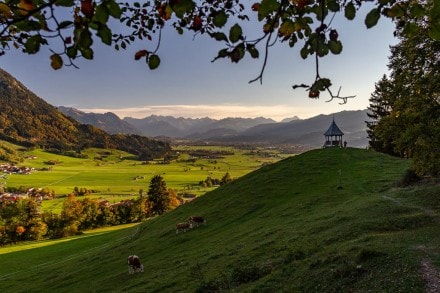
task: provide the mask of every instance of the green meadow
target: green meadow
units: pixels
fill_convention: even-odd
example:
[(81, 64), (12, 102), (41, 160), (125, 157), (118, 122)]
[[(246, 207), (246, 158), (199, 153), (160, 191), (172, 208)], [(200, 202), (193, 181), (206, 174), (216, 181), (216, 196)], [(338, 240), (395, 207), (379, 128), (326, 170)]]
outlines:
[[(232, 182), (207, 193), (193, 201), (163, 215), (124, 229), (96, 231), (72, 238), (11, 246), (0, 248), (0, 292), (220, 292), (224, 291), (247, 292), (424, 292), (427, 287), (435, 283), (440, 263), (440, 242), (439, 223), (440, 202), (438, 182), (427, 182), (401, 188), (399, 184), (409, 166), (409, 161), (359, 149), (320, 149), (287, 158), (244, 175)], [(204, 216), (206, 224), (177, 235), (174, 226), (192, 215)], [(129, 254), (139, 255), (146, 272), (128, 275), (126, 260)]]
[[(77, 158), (49, 153), (42, 150), (20, 151), (21, 155), (26, 159), (18, 165), (32, 167), (37, 170), (28, 175), (11, 174), (5, 179), (0, 180), (6, 187), (47, 188), (54, 191), (58, 199), (43, 201), (43, 210), (59, 211), (65, 195), (72, 193), (75, 187), (97, 191), (90, 196), (108, 199), (111, 202), (117, 202), (124, 198), (138, 196), (140, 191), (147, 193), (151, 178), (155, 175), (161, 175), (169, 188), (175, 189), (179, 193), (189, 193), (199, 196), (214, 188), (199, 186), (199, 182), (204, 180), (209, 176), (220, 179), (228, 172), (232, 178), (238, 178), (261, 167), (262, 165), (275, 162), (286, 156), (272, 150), (257, 149), (249, 150), (243, 150), (236, 148), (212, 146), (177, 146), (173, 149), (181, 152), (177, 160), (173, 160), (170, 164), (165, 164), (160, 160), (145, 163), (138, 161), (130, 154), (116, 150), (90, 149), (81, 152), (82, 158)], [(211, 151), (226, 151), (232, 153), (217, 159), (200, 158), (192, 161), (187, 152), (196, 150)]]

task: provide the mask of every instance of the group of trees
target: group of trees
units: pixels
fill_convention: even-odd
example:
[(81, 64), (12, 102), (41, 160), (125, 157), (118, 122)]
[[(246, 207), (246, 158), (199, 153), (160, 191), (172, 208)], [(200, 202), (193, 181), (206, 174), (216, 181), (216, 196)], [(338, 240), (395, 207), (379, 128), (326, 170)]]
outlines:
[(400, 42), (391, 48), (391, 55), (389, 60), (390, 77), (384, 76), (376, 85), (375, 90), (370, 99), (369, 115), (372, 121), (368, 123), (368, 131), (371, 147), (377, 151), (408, 158), (412, 158), (414, 171), (419, 175), (440, 176), (440, 42), (430, 37), (429, 30), (419, 30), (417, 34), (409, 35), (399, 34)]
[(220, 179), (216, 178), (211, 178), (213, 177), (209, 176), (204, 180), (199, 182), (199, 185), (205, 187), (211, 187), (216, 185), (219, 186), (225, 185), (233, 180), (228, 172), (226, 172), (224, 176)]
[(92, 199), (86, 196), (80, 199), (73, 193), (67, 196), (63, 203), (61, 214), (57, 214), (47, 211), (40, 214), (40, 208), (37, 202), (33, 199), (23, 199), (16, 201), (8, 201), (0, 202), (0, 245), (26, 240), (38, 240), (44, 238), (58, 238), (76, 234), (86, 230), (100, 227), (130, 223), (139, 222), (153, 216), (160, 215), (167, 211), (176, 207), (181, 204), (181, 200), (172, 189), (168, 189), (165, 182), (161, 176), (158, 175), (153, 177), (150, 183), (149, 189), (146, 196), (141, 195), (135, 199), (125, 200), (112, 205), (107, 205), (97, 199)]

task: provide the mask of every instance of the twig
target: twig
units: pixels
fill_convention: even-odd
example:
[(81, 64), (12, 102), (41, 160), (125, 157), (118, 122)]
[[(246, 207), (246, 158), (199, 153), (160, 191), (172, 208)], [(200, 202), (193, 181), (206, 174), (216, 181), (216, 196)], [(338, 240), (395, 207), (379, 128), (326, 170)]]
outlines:
[(259, 75), (254, 79), (248, 82), (249, 84), (254, 82), (258, 80), (260, 80), (260, 84), (262, 84), (263, 75), (264, 73), (268, 58), (269, 44), (272, 34), (272, 32), (271, 31), (268, 35), (268, 36), (265, 47), (265, 54), (263, 63), (262, 68)]
[(336, 96), (331, 92), (330, 88), (326, 88), (328, 92), (330, 95), (330, 99), (325, 102), (330, 102), (334, 99), (340, 99), (344, 101), (338, 104), (342, 105), (345, 104), (346, 104), (348, 99), (356, 97), (356, 95), (349, 96), (343, 97), (340, 96), (341, 87), (340, 85), (338, 92)]

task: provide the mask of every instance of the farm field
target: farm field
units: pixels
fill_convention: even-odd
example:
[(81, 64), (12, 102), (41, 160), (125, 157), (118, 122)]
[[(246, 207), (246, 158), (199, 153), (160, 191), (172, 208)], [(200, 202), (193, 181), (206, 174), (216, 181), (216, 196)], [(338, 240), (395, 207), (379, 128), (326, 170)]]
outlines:
[[(105, 198), (111, 202), (118, 202), (124, 198), (138, 196), (140, 192), (147, 193), (150, 180), (154, 175), (161, 175), (169, 187), (180, 193), (187, 193), (199, 196), (215, 188), (199, 186), (199, 182), (204, 180), (208, 177), (220, 179), (228, 172), (232, 178), (238, 178), (267, 164), (278, 161), (287, 155), (282, 155), (273, 150), (256, 149), (250, 150), (242, 150), (237, 148), (213, 146), (177, 146), (173, 149), (180, 154), (176, 159), (165, 165), (162, 160), (153, 161), (147, 163), (135, 160), (131, 154), (116, 150), (88, 149), (81, 152), (82, 158), (77, 158), (49, 153), (42, 150), (27, 151), (23, 153), (24, 161), (17, 165), (31, 167), (37, 170), (28, 175), (15, 174), (7, 175), (5, 179), (0, 179), (0, 183), (7, 187), (46, 188), (54, 191), (58, 199), (43, 201), (42, 210), (59, 211), (64, 197), (77, 187), (97, 191), (91, 197)], [(204, 152), (227, 152), (227, 154), (213, 158), (193, 157), (189, 153), (200, 150)]]

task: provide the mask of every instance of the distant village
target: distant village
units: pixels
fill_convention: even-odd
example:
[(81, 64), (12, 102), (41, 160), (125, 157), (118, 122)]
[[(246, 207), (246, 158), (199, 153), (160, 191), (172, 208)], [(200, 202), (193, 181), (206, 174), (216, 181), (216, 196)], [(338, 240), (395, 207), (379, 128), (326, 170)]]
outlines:
[(32, 171), (35, 171), (35, 168), (28, 167), (22, 166), (21, 167), (6, 163), (7, 164), (1, 164), (0, 167), (0, 172), (2, 172), (5, 174), (0, 177), (4, 177), (9, 174), (20, 174), (27, 175), (31, 174)]
[[(0, 202), (7, 201), (15, 201), (21, 199), (30, 198), (34, 198), (37, 200), (52, 199), (54, 195), (47, 191), (42, 188), (29, 188), (26, 190), (7, 191), (4, 187), (0, 189)], [(16, 174), (21, 175), (28, 175), (35, 171), (35, 168), (28, 167), (24, 166), (17, 166), (9, 163), (5, 163), (0, 165), (0, 173), (4, 173), (0, 177), (0, 179), (6, 179), (8, 175)]]

